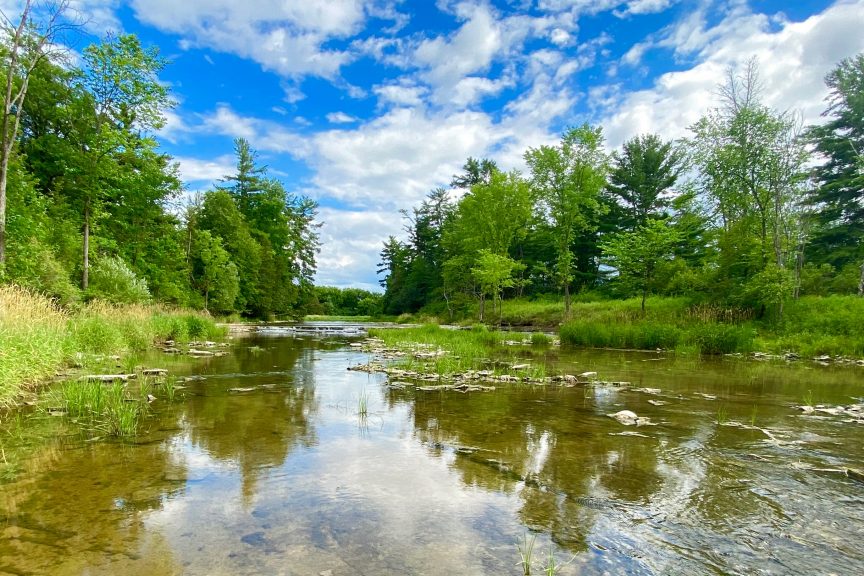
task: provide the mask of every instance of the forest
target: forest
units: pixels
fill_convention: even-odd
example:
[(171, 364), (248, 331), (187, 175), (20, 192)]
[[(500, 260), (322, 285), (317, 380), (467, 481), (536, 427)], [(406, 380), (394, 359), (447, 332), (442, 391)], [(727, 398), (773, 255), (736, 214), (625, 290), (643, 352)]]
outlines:
[(0, 138), (0, 279), (46, 295), (68, 309), (95, 298), (120, 304), (155, 302), (206, 310), (219, 315), (237, 314), (262, 318), (294, 314), (315, 297), (312, 287), (318, 244), (315, 201), (289, 193), (281, 181), (271, 177), (245, 139), (235, 139), (236, 169), (215, 188), (193, 196), (183, 188), (176, 162), (161, 150), (155, 137), (174, 101), (157, 76), (166, 64), (155, 48), (144, 47), (134, 35), (111, 36), (85, 48), (75, 66), (51, 50), (52, 26), (39, 30), (24, 25), (26, 19), (4, 39), (4, 113)]
[(471, 314), (494, 319), (502, 298), (563, 297), (565, 318), (575, 297), (583, 301), (639, 298), (644, 313), (647, 295), (684, 296), (690, 303), (711, 305), (745, 317), (783, 319), (784, 303), (806, 295), (863, 294), (864, 284), (864, 53), (840, 62), (825, 79), (830, 92), (821, 125), (804, 126), (799, 112), (774, 110), (763, 101), (757, 62), (730, 71), (718, 87), (717, 106), (706, 111), (683, 140), (667, 141), (657, 134), (637, 135), (610, 153), (604, 144), (603, 127), (586, 124), (568, 129), (557, 144), (529, 148), (524, 154), (527, 173), (501, 170), (493, 160), (469, 158), (448, 188), (433, 189), (419, 206), (403, 212), (407, 241), (390, 236), (381, 252), (385, 313), (396, 314), (421, 310), (453, 319)]

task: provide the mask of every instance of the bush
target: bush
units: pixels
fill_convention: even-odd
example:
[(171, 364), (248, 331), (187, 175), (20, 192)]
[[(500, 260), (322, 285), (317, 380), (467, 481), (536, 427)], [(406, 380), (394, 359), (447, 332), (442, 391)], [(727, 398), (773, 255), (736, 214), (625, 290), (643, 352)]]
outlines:
[(750, 327), (717, 323), (719, 324), (704, 324), (692, 326), (688, 331), (687, 336), (688, 343), (695, 345), (699, 348), (700, 353), (710, 355), (753, 351), (754, 332)]
[(90, 272), (90, 281), (88, 289), (88, 296), (95, 297), (117, 304), (139, 304), (148, 302), (151, 298), (146, 282), (135, 274), (120, 257), (104, 257), (96, 260)]

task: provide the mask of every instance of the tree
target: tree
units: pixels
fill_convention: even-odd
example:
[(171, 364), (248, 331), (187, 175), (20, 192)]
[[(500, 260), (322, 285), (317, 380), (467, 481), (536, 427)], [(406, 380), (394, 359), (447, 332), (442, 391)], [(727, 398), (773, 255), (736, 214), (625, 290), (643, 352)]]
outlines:
[(479, 314), (479, 320), (484, 321), (485, 295), (491, 295), (493, 299), (493, 315), (502, 290), (502, 289), (514, 285), (511, 276), (516, 262), (509, 257), (494, 253), (488, 249), (479, 250), (475, 265), (471, 270), (480, 285), (481, 291)]
[(89, 262), (89, 238), (94, 212), (99, 210), (99, 204), (107, 199), (116, 188), (108, 180), (117, 172), (112, 164), (118, 160), (117, 155), (140, 148), (147, 149), (155, 146), (155, 142), (141, 135), (164, 125), (164, 110), (172, 105), (167, 89), (159, 82), (158, 75), (166, 63), (155, 48), (144, 49), (135, 35), (109, 36), (101, 43), (88, 46), (84, 51), (83, 58), (85, 65), (78, 78), (78, 84), (88, 93), (93, 109), (93, 125), (86, 125), (80, 129), (79, 151), (85, 159), (72, 187), (79, 195), (83, 213), (83, 235), (82, 288), (87, 289)]
[(774, 111), (762, 104), (759, 97), (760, 90), (755, 62), (751, 61), (740, 76), (730, 69), (726, 83), (721, 88), (722, 106), (713, 110), (692, 127), (696, 137), (691, 141), (695, 163), (701, 170), (700, 181), (703, 192), (723, 221), (720, 241), (721, 259), (740, 270), (731, 275), (728, 267), (721, 265), (720, 274), (740, 285), (745, 284), (771, 264), (781, 269), (785, 268), (790, 255), (801, 243), (799, 235), (793, 231), (801, 227), (795, 220), (802, 214), (796, 207), (800, 204), (806, 179), (804, 169), (809, 156), (800, 137), (800, 122), (794, 113)]
[(565, 315), (569, 316), (571, 300), (570, 287), (574, 276), (572, 243), (577, 232), (588, 232), (597, 228), (597, 217), (603, 210), (599, 199), (601, 190), (605, 187), (608, 162), (603, 147), (602, 129), (585, 124), (578, 128), (572, 128), (565, 133), (558, 146), (543, 146), (529, 149), (525, 154), (525, 159), (531, 170), (533, 183), (538, 202), (544, 217), (551, 225), (554, 231), (556, 250), (555, 274), (565, 296)]
[(808, 135), (816, 150), (825, 160), (815, 171), (814, 175), (818, 186), (809, 197), (809, 203), (816, 207), (817, 230), (812, 243), (813, 251), (818, 259), (839, 268), (851, 262), (862, 263), (858, 294), (864, 296), (864, 160), (864, 56), (864, 52), (853, 57), (845, 59), (825, 78), (830, 91), (827, 108), (822, 114), (829, 119), (825, 124), (810, 128)]
[(678, 231), (666, 222), (650, 218), (640, 227), (633, 231), (623, 232), (600, 244), (609, 265), (617, 269), (620, 280), (641, 292), (641, 309), (645, 313), (645, 302), (648, 294), (652, 289), (658, 263), (672, 258), (674, 248), (679, 239)]
[(237, 174), (225, 176), (222, 181), (231, 184), (222, 188), (229, 192), (238, 204), (242, 213), (248, 217), (250, 212), (250, 205), (253, 197), (265, 190), (265, 176), (268, 168), (257, 164), (257, 153), (251, 149), (249, 142), (243, 138), (235, 138), (234, 147), (237, 164)]
[(491, 174), (488, 181), (474, 184), (466, 195), (461, 198), (456, 207), (454, 218), (447, 235), (448, 251), (452, 253), (458, 249), (465, 252), (475, 252), (485, 248), (497, 255), (506, 255), (514, 242), (525, 237), (527, 230), (527, 224), (532, 212), (532, 205), (530, 185), (516, 171), (505, 173), (495, 169)]
[(621, 153), (613, 152), (612, 158), (613, 164), (609, 174), (608, 190), (624, 204), (626, 215), (623, 228), (631, 231), (644, 225), (649, 217), (658, 216), (670, 206), (670, 199), (667, 195), (675, 185), (684, 167), (684, 154), (673, 146), (673, 142), (663, 142), (658, 135), (649, 134), (632, 138), (623, 144)]
[(463, 174), (454, 175), (449, 186), (453, 188), (469, 189), (476, 184), (488, 183), (492, 175), (498, 168), (494, 160), (486, 159), (477, 159), (469, 157), (463, 167)]
[(16, 23), (2, 13), (2, 45), (0, 49), (8, 58), (3, 93), (3, 108), (0, 120), (0, 276), (6, 263), (6, 220), (8, 173), (14, 145), (17, 137), (24, 105), (28, 90), (31, 74), (42, 61), (60, 55), (60, 50), (53, 41), (66, 26), (61, 19), (68, 6), (68, 0), (47, 3), (44, 7), (42, 20), (36, 19), (32, 0), (25, 0), (20, 17)]
[(203, 292), (204, 300), (204, 309), (222, 312), (231, 312), (235, 310), (235, 301), (239, 293), (239, 279), (236, 265), (232, 262), (228, 253), (223, 247), (221, 241), (206, 230), (195, 230), (192, 235), (190, 260), (193, 283)]

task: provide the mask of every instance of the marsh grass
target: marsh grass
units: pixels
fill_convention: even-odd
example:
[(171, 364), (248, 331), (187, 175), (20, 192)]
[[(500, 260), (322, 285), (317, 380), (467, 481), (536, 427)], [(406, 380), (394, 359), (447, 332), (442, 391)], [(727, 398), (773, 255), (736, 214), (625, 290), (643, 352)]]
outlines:
[(728, 410), (725, 404), (720, 404), (718, 408), (717, 407), (716, 422), (717, 424), (721, 425), (725, 424), (728, 420)]
[(158, 306), (129, 305), (118, 306), (96, 301), (73, 313), (60, 308), (47, 298), (15, 286), (0, 286), (0, 407), (11, 406), (24, 389), (50, 376), (65, 365), (86, 363), (95, 356), (122, 355), (143, 351), (155, 342), (172, 339), (179, 342), (195, 339), (217, 339), (225, 334), (209, 316), (195, 312), (173, 310)]
[[(370, 335), (381, 339), (387, 348), (396, 348), (407, 352), (406, 356), (397, 363), (401, 368), (429, 374), (437, 374), (441, 379), (471, 370), (489, 370), (495, 375), (507, 374), (519, 377), (544, 378), (547, 374), (545, 357), (539, 354), (532, 361), (526, 357), (532, 349), (526, 347), (502, 345), (507, 340), (522, 341), (524, 334), (490, 330), (482, 325), (466, 330), (447, 329), (434, 325), (396, 329), (370, 329)], [(512, 371), (511, 366), (518, 363), (528, 363), (529, 367), (522, 371)]]
[(523, 576), (530, 576), (531, 574), (533, 559), (533, 551), (537, 536), (532, 534), (530, 540), (527, 534), (525, 533), (523, 543), (517, 542), (516, 545), (517, 551), (519, 555), (519, 562), (516, 564), (521, 567)]
[(364, 389), (360, 394), (358, 398), (357, 407), (357, 413), (360, 418), (363, 419), (367, 418), (369, 414), (369, 395)]
[(69, 416), (86, 430), (96, 433), (120, 437), (132, 437), (137, 434), (140, 422), (149, 410), (146, 395), (150, 393), (150, 386), (145, 382), (127, 386), (122, 381), (108, 384), (83, 380), (74, 380), (66, 383), (59, 388), (56, 398)]

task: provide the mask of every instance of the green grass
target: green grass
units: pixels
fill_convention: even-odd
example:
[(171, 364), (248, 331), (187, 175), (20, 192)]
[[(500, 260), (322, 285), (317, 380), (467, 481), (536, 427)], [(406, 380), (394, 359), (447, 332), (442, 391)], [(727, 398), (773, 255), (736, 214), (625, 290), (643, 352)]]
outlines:
[[(431, 323), (417, 327), (388, 329), (374, 328), (370, 330), (370, 336), (380, 338), (387, 347), (398, 348), (408, 353), (400, 365), (406, 369), (435, 374), (443, 377), (471, 370), (490, 370), (497, 374), (511, 373), (508, 365), (512, 363), (529, 363), (531, 368), (522, 372), (511, 372), (517, 376), (545, 377), (545, 363), (533, 362), (518, 352), (530, 353), (532, 348), (519, 346), (502, 346), (505, 340), (522, 341), (525, 334), (490, 330), (481, 325), (465, 330), (445, 329)], [(434, 353), (439, 351), (444, 353), (428, 358), (416, 358), (415, 354)]]
[(13, 405), (23, 392), (36, 383), (49, 377), (65, 366), (98, 355), (122, 355), (143, 351), (157, 341), (172, 340), (181, 342), (197, 339), (218, 339), (225, 334), (209, 316), (191, 311), (172, 310), (158, 306), (115, 306), (100, 302), (95, 302), (74, 313), (63, 310), (46, 298), (14, 286), (0, 286), (0, 407)]
[(527, 534), (526, 534), (522, 543), (517, 542), (516, 545), (517, 551), (519, 555), (519, 561), (517, 564), (521, 567), (523, 576), (530, 576), (531, 574), (533, 558), (533, 551), (536, 539), (536, 535), (532, 534), (530, 540)]
[(91, 432), (105, 435), (123, 437), (136, 436), (141, 419), (149, 411), (146, 397), (149, 391), (145, 384), (136, 385), (117, 382), (109, 384), (79, 380), (68, 382), (61, 386), (56, 397), (69, 417)]

